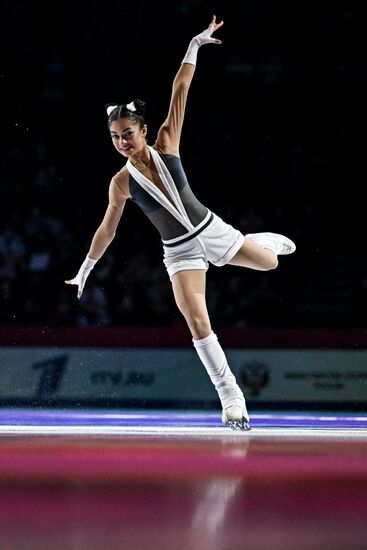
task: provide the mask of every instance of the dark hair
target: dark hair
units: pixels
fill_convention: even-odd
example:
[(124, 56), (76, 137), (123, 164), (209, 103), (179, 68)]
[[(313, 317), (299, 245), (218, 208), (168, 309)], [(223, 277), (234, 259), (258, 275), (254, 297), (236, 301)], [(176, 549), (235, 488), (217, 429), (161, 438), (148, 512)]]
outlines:
[(142, 128), (145, 123), (145, 117), (146, 103), (139, 99), (134, 99), (133, 103), (135, 108), (135, 111), (129, 109), (126, 104), (119, 105), (111, 103), (105, 105), (105, 109), (106, 108), (117, 105), (116, 106), (109, 114), (107, 123), (108, 127), (114, 122), (121, 118), (128, 118), (132, 120)]

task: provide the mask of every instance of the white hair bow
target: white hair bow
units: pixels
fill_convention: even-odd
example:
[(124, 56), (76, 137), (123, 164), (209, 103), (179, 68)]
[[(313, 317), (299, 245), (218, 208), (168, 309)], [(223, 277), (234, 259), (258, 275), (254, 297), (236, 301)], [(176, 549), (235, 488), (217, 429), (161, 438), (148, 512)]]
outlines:
[(110, 116), (110, 115), (115, 108), (119, 106), (117, 105), (111, 105), (107, 107), (106, 112), (107, 110), (107, 115)]
[(134, 101), (130, 102), (130, 103), (126, 105), (126, 108), (131, 111), (134, 112), (136, 111), (136, 107), (135, 106)]

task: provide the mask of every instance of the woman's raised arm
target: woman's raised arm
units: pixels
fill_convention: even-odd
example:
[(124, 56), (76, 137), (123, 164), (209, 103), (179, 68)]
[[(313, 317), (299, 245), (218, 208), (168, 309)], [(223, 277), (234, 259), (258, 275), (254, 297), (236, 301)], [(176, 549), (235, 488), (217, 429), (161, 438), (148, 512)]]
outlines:
[(184, 58), (173, 82), (169, 111), (167, 117), (159, 130), (155, 147), (163, 153), (178, 155), (181, 133), (184, 117), (188, 91), (195, 71), (198, 49), (205, 44), (222, 44), (221, 40), (212, 37), (213, 32), (222, 26), (224, 22), (216, 23), (216, 16), (213, 15), (211, 22), (207, 29), (195, 36), (191, 40)]

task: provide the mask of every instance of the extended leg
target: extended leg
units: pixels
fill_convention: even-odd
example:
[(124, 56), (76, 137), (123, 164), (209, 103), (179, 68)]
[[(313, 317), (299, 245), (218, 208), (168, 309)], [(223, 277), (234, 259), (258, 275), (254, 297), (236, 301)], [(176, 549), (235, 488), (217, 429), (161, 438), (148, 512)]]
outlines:
[(282, 235), (268, 232), (258, 233), (245, 235), (245, 240), (242, 246), (229, 263), (230, 264), (249, 268), (262, 271), (274, 270), (278, 265), (278, 255), (292, 254), (296, 249), (294, 242)]

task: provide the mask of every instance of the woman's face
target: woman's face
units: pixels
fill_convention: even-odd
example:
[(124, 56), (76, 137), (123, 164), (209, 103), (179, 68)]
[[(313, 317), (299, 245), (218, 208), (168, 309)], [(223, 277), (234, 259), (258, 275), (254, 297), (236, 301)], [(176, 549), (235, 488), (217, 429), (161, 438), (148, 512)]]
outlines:
[(117, 151), (124, 156), (127, 157), (133, 156), (142, 151), (146, 143), (145, 139), (147, 132), (147, 128), (145, 124), (142, 128), (130, 118), (121, 118), (116, 121), (112, 122), (109, 128), (113, 144)]

